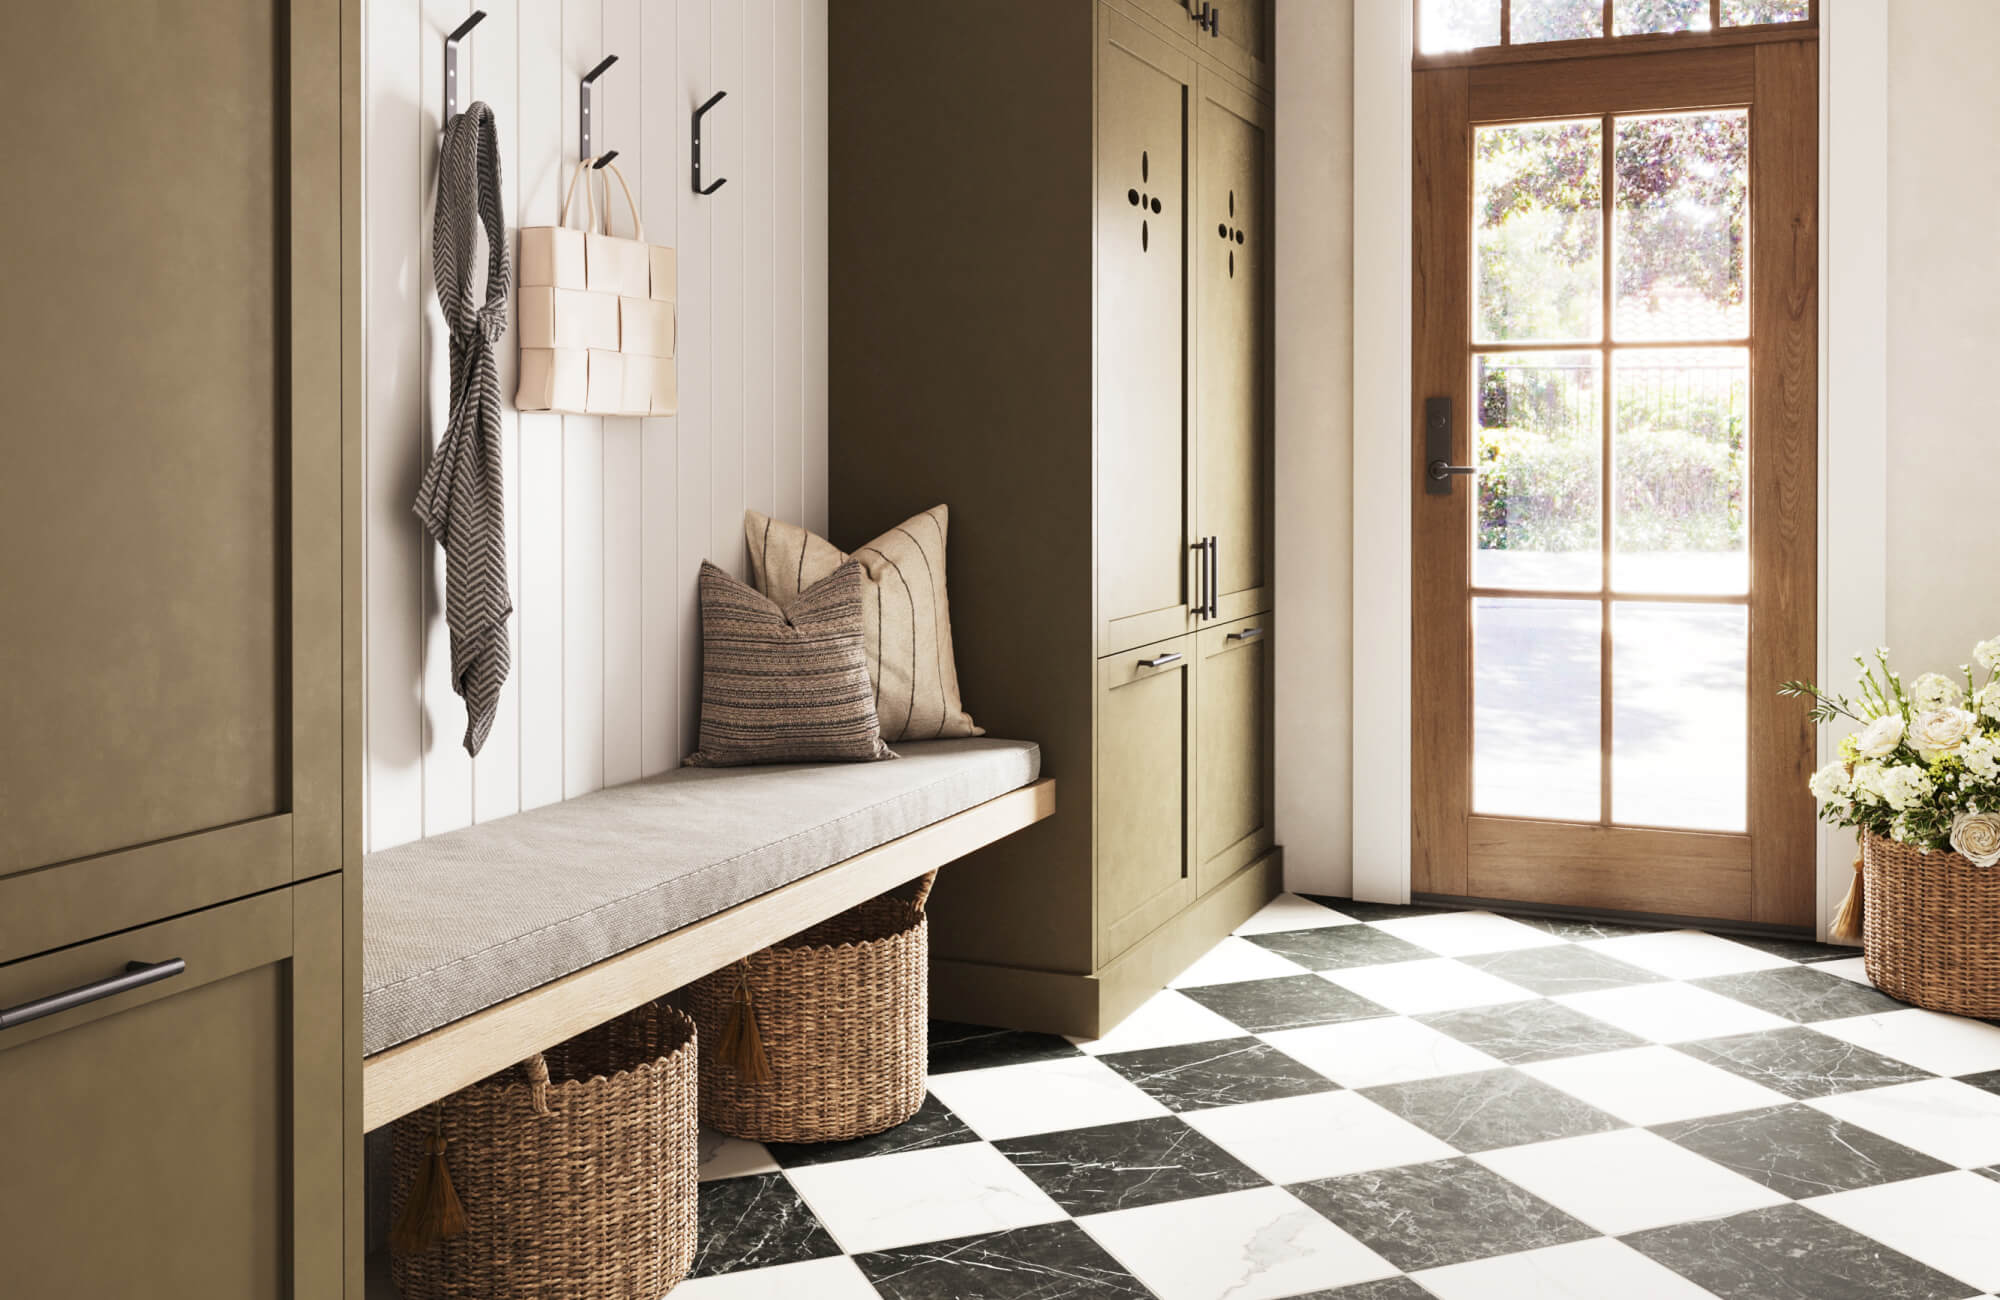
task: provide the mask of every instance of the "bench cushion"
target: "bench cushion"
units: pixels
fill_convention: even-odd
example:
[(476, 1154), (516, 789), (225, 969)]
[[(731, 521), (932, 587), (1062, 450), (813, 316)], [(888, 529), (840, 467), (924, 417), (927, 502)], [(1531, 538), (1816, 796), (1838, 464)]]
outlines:
[(1031, 743), (984, 738), (898, 744), (899, 762), (676, 770), (645, 780), (371, 854), (364, 861), (364, 1052), (372, 1055), (1034, 781), (1039, 774), (1039, 748)]

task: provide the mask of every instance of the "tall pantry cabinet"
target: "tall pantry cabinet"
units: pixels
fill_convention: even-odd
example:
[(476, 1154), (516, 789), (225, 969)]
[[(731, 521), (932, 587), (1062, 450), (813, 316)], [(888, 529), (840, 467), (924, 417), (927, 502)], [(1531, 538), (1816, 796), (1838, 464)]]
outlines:
[(1266, 5), (1234, 0), (1201, 23), (1175, 0), (1103, 0), (1028, 8), (995, 0), (844, 0), (829, 16), (830, 502), (835, 542), (854, 545), (916, 510), (950, 504), (950, 596), (959, 671), (969, 710), (993, 734), (1038, 740), (1060, 791), (1056, 817), (953, 866), (933, 898), (933, 1012), (941, 1017), (1089, 1035), (1103, 1032), (1276, 892), (1280, 863), (1271, 828), (1270, 92)]

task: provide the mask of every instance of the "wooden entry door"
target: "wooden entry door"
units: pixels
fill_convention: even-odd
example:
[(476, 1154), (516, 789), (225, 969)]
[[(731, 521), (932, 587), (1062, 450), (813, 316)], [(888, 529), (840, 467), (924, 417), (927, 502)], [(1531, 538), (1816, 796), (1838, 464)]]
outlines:
[(1800, 927), (1814, 922), (1814, 825), (1806, 784), (1814, 752), (1806, 714), (1775, 691), (1814, 666), (1816, 603), (1817, 42), (1809, 38), (1586, 57), (1420, 66), (1415, 76), (1413, 512), (1413, 893)]

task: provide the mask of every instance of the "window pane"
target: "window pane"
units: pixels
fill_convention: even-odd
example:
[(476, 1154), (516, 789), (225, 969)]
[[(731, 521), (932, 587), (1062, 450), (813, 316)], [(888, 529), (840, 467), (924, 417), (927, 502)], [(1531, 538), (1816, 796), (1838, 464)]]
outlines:
[(1709, 30), (1709, 0), (1614, 0), (1613, 17), (1615, 35)]
[(1748, 352), (1740, 348), (1620, 350), (1613, 360), (1613, 532), (1612, 581), (1615, 590), (1684, 594), (1739, 594), (1747, 591), (1748, 569), (1746, 515), (1748, 489), (1746, 452)]
[(1510, 40), (1516, 44), (1602, 37), (1602, 0), (1513, 0), (1510, 12)]
[(1440, 53), (1500, 44), (1500, 0), (1419, 0), (1418, 10), (1421, 22), (1419, 46), (1422, 53)]
[(1616, 119), (1613, 163), (1614, 338), (1629, 340), (1718, 339), (1743, 337), (1749, 329), (1746, 278), (1749, 123), (1745, 110), (1726, 110)]
[(1721, 22), (1725, 27), (1732, 26), (1803, 21), (1811, 18), (1810, 0), (1721, 0)]
[(1478, 128), (1475, 135), (1474, 208), (1476, 249), (1474, 335), (1481, 342), (1594, 341), (1601, 337), (1601, 124), (1595, 119)]
[(1622, 823), (1724, 831), (1746, 830), (1747, 681), (1747, 610), (1739, 606), (1616, 603), (1613, 608), (1613, 820)]
[(1598, 591), (1602, 585), (1601, 520), (1602, 447), (1600, 358), (1597, 352), (1536, 352), (1476, 356), (1473, 375), (1476, 412), (1478, 516), (1473, 567), (1474, 585), (1492, 588)]
[(1600, 809), (1600, 604), (1593, 600), (1525, 600), (1482, 598), (1474, 601), (1474, 812), (1489, 814), (1595, 821)]

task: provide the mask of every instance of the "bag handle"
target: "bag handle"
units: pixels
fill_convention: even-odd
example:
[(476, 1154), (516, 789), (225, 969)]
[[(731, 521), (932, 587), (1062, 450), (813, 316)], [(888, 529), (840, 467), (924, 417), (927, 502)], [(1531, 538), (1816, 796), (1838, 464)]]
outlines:
[[(637, 242), (645, 242), (645, 234), (640, 213), (628, 184), (614, 163), (605, 163), (600, 170), (608, 172), (617, 178), (624, 192), (632, 218), (635, 233), (633, 237)], [(611, 202), (608, 179), (606, 185), (606, 198), (604, 214), (604, 232), (608, 237), (611, 233), (611, 222), (610, 218)]]
[[(580, 160), (565, 195), (558, 224), (562, 228), (568, 228), (572, 203), (575, 196), (577, 183), (586, 177), (593, 159), (587, 158)], [(587, 234), (596, 229), (597, 219), (592, 185), (586, 180), (584, 187), (587, 217), (584, 229)]]
[(920, 878), (910, 900), (914, 911), (920, 915), (924, 912), (928, 898), (938, 874), (937, 869), (933, 869)]
[(548, 1102), (548, 1093), (551, 1086), (551, 1076), (544, 1054), (538, 1053), (520, 1063), (527, 1076), (532, 1110), (538, 1115), (547, 1116), (554, 1113)]

